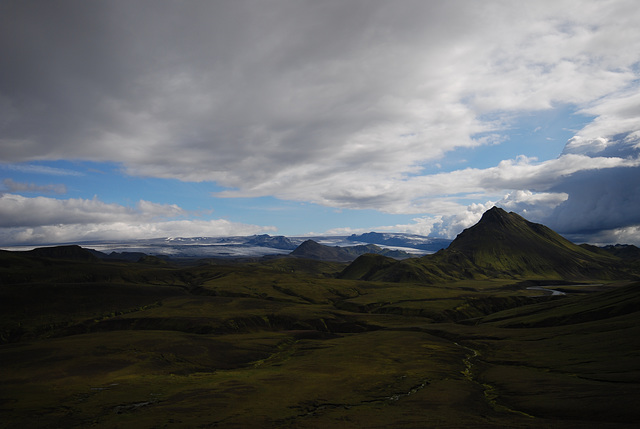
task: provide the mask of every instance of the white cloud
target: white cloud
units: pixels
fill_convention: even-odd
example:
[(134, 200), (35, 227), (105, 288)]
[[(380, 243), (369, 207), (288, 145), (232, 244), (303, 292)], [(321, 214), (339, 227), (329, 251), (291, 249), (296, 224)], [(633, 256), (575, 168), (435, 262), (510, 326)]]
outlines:
[(593, 155), (604, 151), (608, 146), (608, 139), (604, 137), (596, 137), (592, 139), (587, 139), (581, 136), (574, 136), (569, 141), (565, 147), (563, 153), (569, 154)]
[(376, 229), (376, 231), (393, 231), (428, 236), (434, 231), (434, 225), (439, 223), (442, 219), (439, 215), (434, 217), (417, 217), (412, 219), (413, 222), (408, 224), (400, 224)]
[(87, 224), (92, 223), (117, 222), (127, 222), (172, 217), (186, 213), (176, 205), (167, 205), (157, 204), (145, 201), (140, 201), (135, 208), (128, 207), (113, 203), (105, 203), (95, 198), (90, 200), (78, 198), (64, 199), (57, 199), (46, 197), (38, 197), (30, 198), (14, 194), (2, 194), (0, 198), (0, 227), (31, 227), (43, 225)]
[(434, 224), (441, 223), (441, 216), (434, 217), (419, 217), (412, 219), (413, 223), (380, 226), (365, 228), (357, 228), (347, 227), (335, 228), (328, 230), (323, 233), (325, 235), (346, 235), (366, 233), (371, 231), (382, 232), (396, 232), (428, 236), (432, 232)]
[(62, 200), (44, 197), (29, 198), (12, 194), (0, 195), (0, 241), (5, 245), (28, 243), (48, 243), (75, 242), (89, 240), (121, 240), (179, 236), (183, 237), (202, 236), (248, 235), (275, 231), (275, 227), (241, 224), (222, 219), (208, 220), (174, 219), (185, 216), (186, 212), (175, 205), (164, 205), (141, 200), (134, 208), (105, 203), (95, 198), (91, 200), (79, 199), (70, 199)]
[(384, 232), (397, 232), (427, 236), (446, 238), (453, 238), (464, 229), (473, 225), (479, 221), (485, 211), (494, 206), (493, 202), (489, 201), (483, 204), (473, 203), (466, 207), (462, 206), (457, 206), (456, 214), (418, 217), (412, 219), (412, 223), (381, 226), (370, 228), (336, 228), (326, 231), (325, 234), (330, 235), (342, 235), (363, 233), (371, 231)]
[(449, 238), (453, 238), (463, 230), (472, 226), (478, 222), (482, 216), (483, 213), (491, 208), (495, 205), (493, 202), (489, 201), (485, 203), (473, 203), (466, 207), (466, 210), (453, 215), (442, 216), (441, 221), (435, 224), (434, 225), (431, 234), (432, 236)]
[[(376, 209), (392, 213), (437, 213), (446, 215), (464, 211), (466, 206), (461, 200), (478, 199), (491, 199), (496, 201), (502, 197), (506, 191), (529, 190), (540, 193), (548, 190), (565, 178), (582, 171), (592, 171), (617, 168), (637, 168), (640, 164), (640, 159), (630, 159), (614, 157), (591, 157), (582, 155), (568, 154), (555, 159), (541, 162), (522, 156), (514, 160), (504, 160), (494, 167), (483, 169), (470, 168), (432, 175), (408, 177), (391, 182), (386, 182), (373, 176), (361, 181), (351, 183), (348, 189), (331, 187), (334, 180), (348, 180), (348, 176), (338, 173), (328, 178), (318, 178), (310, 195), (304, 192), (308, 190), (306, 185), (300, 186), (293, 184), (282, 191), (279, 196), (287, 199), (308, 200), (314, 198), (315, 203), (347, 208), (365, 208)], [(240, 192), (222, 192), (218, 196), (248, 196)]]
[(145, 217), (149, 217), (149, 216), (154, 218), (163, 217), (171, 218), (172, 217), (184, 216), (186, 213), (183, 209), (174, 204), (159, 204), (143, 200), (141, 200), (136, 203), (136, 208), (137, 212), (141, 214)]
[(6, 246), (28, 244), (72, 243), (75, 242), (105, 240), (115, 241), (119, 240), (123, 241), (166, 237), (227, 236), (242, 236), (266, 233), (272, 233), (276, 231), (274, 227), (266, 227), (236, 223), (221, 219), (214, 220), (196, 220), (164, 221), (148, 223), (122, 222), (113, 222), (80, 224), (48, 225), (29, 228), (0, 228), (0, 241)]
[[(575, 136), (569, 141), (565, 148), (564, 153), (577, 153), (591, 155), (599, 155), (606, 154), (608, 149), (618, 149), (625, 148), (640, 149), (640, 88), (636, 85), (630, 89), (621, 93), (616, 93), (594, 103), (590, 106), (583, 109), (581, 113), (595, 116), (595, 119), (586, 126)], [(625, 135), (624, 141), (615, 137)]]
[(538, 222), (548, 218), (549, 214), (553, 209), (567, 200), (569, 195), (565, 193), (550, 193), (544, 192), (536, 193), (526, 190), (518, 190), (503, 196), (505, 197), (495, 204), (505, 210), (517, 212), (530, 221)]

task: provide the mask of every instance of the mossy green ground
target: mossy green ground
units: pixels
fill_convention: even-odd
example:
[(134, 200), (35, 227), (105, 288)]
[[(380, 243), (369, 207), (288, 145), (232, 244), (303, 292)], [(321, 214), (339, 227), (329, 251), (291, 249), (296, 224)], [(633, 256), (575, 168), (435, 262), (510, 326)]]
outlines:
[(635, 427), (640, 414), (634, 405), (640, 398), (638, 285), (570, 286), (578, 292), (555, 300), (515, 284), (515, 280), (472, 280), (433, 285), (334, 279), (344, 265), (285, 260), (259, 264), (151, 268), (135, 264), (90, 262), (31, 266), (29, 273), (8, 263), (0, 287), (1, 325), (4, 344), (0, 346), (1, 427), (40, 428), (58, 427), (139, 428), (183, 427), (352, 428), (498, 427), (511, 428)]

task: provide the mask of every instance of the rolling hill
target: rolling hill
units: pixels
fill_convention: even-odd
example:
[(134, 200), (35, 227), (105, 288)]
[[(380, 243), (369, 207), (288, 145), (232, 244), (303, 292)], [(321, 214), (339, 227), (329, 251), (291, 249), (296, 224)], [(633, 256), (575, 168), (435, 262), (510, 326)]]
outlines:
[(319, 260), (332, 261), (348, 262), (352, 261), (361, 255), (369, 253), (383, 255), (387, 257), (398, 259), (403, 259), (411, 257), (412, 255), (404, 251), (385, 249), (373, 244), (352, 246), (343, 247), (337, 246), (329, 246), (318, 243), (310, 239), (304, 242), (289, 254), (295, 257)]

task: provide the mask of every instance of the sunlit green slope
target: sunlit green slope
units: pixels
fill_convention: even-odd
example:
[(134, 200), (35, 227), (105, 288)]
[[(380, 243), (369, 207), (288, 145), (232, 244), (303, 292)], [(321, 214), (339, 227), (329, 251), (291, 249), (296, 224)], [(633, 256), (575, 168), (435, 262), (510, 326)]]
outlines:
[(434, 254), (381, 267), (378, 259), (371, 258), (358, 260), (344, 270), (341, 277), (352, 279), (365, 279), (360, 273), (366, 273), (367, 280), (402, 281), (418, 281), (428, 283), (465, 279), (540, 277), (566, 279), (600, 278), (604, 279), (625, 278), (637, 278), (630, 265), (613, 255), (592, 252), (567, 240), (544, 225), (530, 222), (513, 212), (508, 213), (502, 209), (495, 207), (485, 213), (478, 223), (459, 234), (449, 247)]

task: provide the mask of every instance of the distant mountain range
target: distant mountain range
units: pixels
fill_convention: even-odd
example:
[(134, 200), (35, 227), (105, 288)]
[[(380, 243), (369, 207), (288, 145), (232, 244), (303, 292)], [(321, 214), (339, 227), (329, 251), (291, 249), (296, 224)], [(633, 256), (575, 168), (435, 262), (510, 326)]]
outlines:
[[(166, 258), (259, 258), (265, 256), (285, 256), (309, 239), (321, 245), (332, 247), (350, 247), (371, 244), (378, 244), (380, 248), (390, 248), (386, 255), (402, 259), (411, 256), (418, 256), (437, 250), (433, 247), (429, 247), (428, 243), (451, 242), (447, 240), (405, 234), (387, 234), (369, 233), (361, 235), (359, 240), (356, 236), (330, 236), (292, 237), (263, 235), (220, 237), (173, 237), (124, 241), (101, 241), (73, 243), (100, 253), (96, 255), (103, 259), (114, 259), (135, 261), (145, 254)], [(341, 256), (332, 260), (351, 260), (362, 254), (353, 249), (347, 253), (353, 255), (351, 259)], [(6, 250), (25, 250), (31, 248), (19, 247)], [(380, 250), (371, 249), (371, 253), (380, 253)], [(379, 243), (374, 243), (370, 240), (379, 241)]]
[[(175, 258), (179, 259), (186, 258), (192, 259), (203, 258), (227, 258), (234, 249), (241, 259), (260, 257), (291, 257), (323, 261), (342, 262), (351, 262), (361, 255), (369, 253), (397, 259), (411, 258), (416, 255), (400, 250), (385, 249), (372, 244), (348, 246), (326, 245), (309, 239), (297, 245), (286, 237), (273, 237), (266, 235), (248, 237), (240, 244), (237, 239), (227, 244), (202, 244), (214, 239), (197, 238), (193, 241), (198, 244), (185, 244), (189, 239), (171, 239), (172, 245), (168, 245), (164, 248), (165, 252), (153, 254), (142, 251), (103, 252), (92, 248), (87, 248), (76, 245), (66, 245), (47, 247), (43, 247), (16, 253), (31, 257), (80, 261), (93, 261), (104, 260), (151, 263), (156, 264), (162, 263)], [(129, 248), (145, 249), (139, 242)], [(149, 250), (158, 250), (158, 244), (154, 244)], [(262, 248), (257, 251), (255, 247)], [(165, 251), (170, 249), (171, 253)]]
[(448, 247), (452, 240), (443, 238), (432, 238), (414, 234), (392, 233), (388, 233), (369, 232), (360, 235), (353, 234), (346, 239), (351, 241), (382, 245), (389, 247), (398, 247), (418, 249), (430, 252), (434, 252)]
[[(203, 259), (208, 258), (291, 258), (350, 263), (339, 276), (346, 279), (393, 281), (413, 281), (427, 283), (472, 279), (536, 277), (554, 279), (599, 278), (603, 279), (640, 278), (640, 248), (630, 245), (620, 245), (600, 247), (574, 244), (543, 225), (530, 222), (517, 214), (494, 207), (486, 212), (477, 224), (463, 231), (453, 241), (407, 234), (377, 233), (373, 232), (345, 237), (316, 237), (312, 239), (279, 236), (257, 235), (246, 237), (222, 237), (169, 238), (121, 243), (85, 243), (81, 246), (73, 245), (39, 248), (19, 253), (30, 257), (75, 260), (119, 260), (152, 264), (162, 264), (173, 258)], [(436, 253), (426, 254), (426, 252), (438, 248)], [(358, 244), (373, 241), (379, 244)]]
[(625, 244), (608, 245), (603, 247), (599, 247), (587, 244), (582, 244), (581, 247), (593, 252), (604, 254), (610, 254), (618, 257), (623, 259), (632, 260), (640, 260), (640, 250), (637, 246)]
[(272, 236), (265, 234), (262, 235), (255, 235), (248, 238), (247, 245), (253, 246), (257, 246), (274, 248), (278, 249), (291, 250), (295, 249), (299, 245), (284, 236)]

